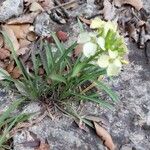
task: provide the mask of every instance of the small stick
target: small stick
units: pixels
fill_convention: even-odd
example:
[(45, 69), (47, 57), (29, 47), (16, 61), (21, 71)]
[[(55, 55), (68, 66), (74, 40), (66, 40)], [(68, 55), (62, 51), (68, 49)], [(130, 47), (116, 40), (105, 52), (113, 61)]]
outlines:
[(149, 39), (145, 44), (144, 52), (146, 59), (146, 63), (149, 64), (148, 51), (148, 42), (150, 42)]
[(59, 6), (60, 6), (60, 8), (67, 18), (69, 18), (69, 15), (66, 9), (62, 6), (61, 7), (61, 3), (57, 0), (54, 0), (55, 3)]
[(139, 48), (141, 49), (145, 48), (145, 38), (144, 40), (145, 32), (145, 27), (143, 25), (140, 29), (139, 38)]

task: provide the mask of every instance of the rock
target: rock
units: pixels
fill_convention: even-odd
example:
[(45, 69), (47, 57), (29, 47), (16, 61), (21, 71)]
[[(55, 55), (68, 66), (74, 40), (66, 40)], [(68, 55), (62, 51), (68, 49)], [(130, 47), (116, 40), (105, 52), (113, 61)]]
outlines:
[[(104, 147), (99, 138), (92, 129), (88, 132), (86, 132), (80, 129), (79, 128), (75, 123), (72, 123), (72, 119), (64, 116), (63, 115), (60, 119), (56, 118), (52, 121), (49, 117), (44, 118), (41, 122), (25, 130), (25, 129), (18, 133), (14, 135), (14, 150), (24, 150), (28, 149), (29, 150), (33, 150), (33, 148), (27, 147), (23, 147), (22, 143), (26, 141), (33, 140), (33, 137), (29, 134), (31, 133), (35, 135), (42, 141), (47, 140), (52, 150), (87, 150), (91, 149), (98, 150), (104, 150)], [(36, 103), (32, 103), (27, 106), (23, 112), (30, 112), (31, 114), (32, 110), (35, 114), (35, 111), (39, 112), (40, 105)]]
[(36, 17), (34, 25), (35, 25), (35, 30), (36, 34), (40, 35), (41, 36), (50, 36), (50, 31), (54, 31), (56, 26), (57, 26), (57, 24), (53, 22), (50, 18), (50, 16), (46, 13), (42, 13), (40, 14)]
[(23, 0), (2, 0), (2, 2), (0, 2), (0, 22), (5, 22), (6, 20), (11, 18), (12, 17), (16, 17), (23, 13)]

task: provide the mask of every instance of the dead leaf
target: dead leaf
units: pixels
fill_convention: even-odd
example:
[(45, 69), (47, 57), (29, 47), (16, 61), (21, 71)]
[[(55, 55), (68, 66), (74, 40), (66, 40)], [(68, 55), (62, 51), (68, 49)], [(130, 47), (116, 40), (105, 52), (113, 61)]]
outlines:
[(18, 52), (16, 52), (18, 56), (26, 54), (29, 50), (29, 48), (27, 47), (23, 47), (18, 50), (16, 51)]
[(75, 57), (76, 57), (82, 52), (83, 48), (83, 44), (78, 44), (75, 49), (74, 52)]
[(21, 25), (7, 25), (8, 27), (12, 29), (17, 39), (22, 39), (26, 38), (26, 36), (29, 31), (30, 24), (25, 24)]
[(41, 5), (44, 10), (49, 10), (53, 8), (54, 6), (54, 2), (51, 0), (39, 0), (39, 1)]
[(22, 48), (26, 47), (30, 44), (32, 43), (26, 39), (19, 39), (19, 44), (21, 49)]
[(9, 74), (10, 73), (13, 71), (14, 67), (14, 61), (11, 61), (6, 68), (6, 70)]
[(44, 69), (40, 67), (39, 70), (38, 74), (41, 75), (45, 74), (44, 73)]
[(46, 143), (42, 143), (42, 141), (39, 147), (40, 148), (35, 149), (38, 150), (50, 150), (50, 148), (49, 144), (45, 142)]
[(0, 60), (3, 60), (9, 57), (10, 57), (10, 51), (8, 49), (2, 48), (0, 50)]
[(68, 40), (68, 36), (66, 32), (61, 31), (57, 31), (59, 32), (56, 32), (56, 34), (59, 40), (63, 41), (64, 42)]
[(90, 25), (91, 24), (91, 20), (85, 19), (84, 17), (80, 16), (79, 19), (84, 23), (88, 25)]
[(29, 32), (27, 35), (27, 39), (32, 42), (36, 40), (37, 39), (37, 35), (33, 32)]
[(101, 139), (106, 147), (110, 150), (115, 150), (116, 146), (114, 144), (110, 135), (105, 129), (101, 127), (98, 123), (94, 122), (94, 126), (97, 134)]
[(44, 11), (44, 10), (40, 4), (36, 2), (34, 2), (30, 5), (30, 9), (28, 9), (32, 12), (40, 11)]
[(103, 13), (104, 19), (107, 20), (112, 20), (114, 16), (114, 8), (112, 4), (111, 4), (109, 0), (104, 0), (104, 4), (103, 2), (104, 7), (102, 11)]
[(21, 76), (21, 72), (18, 67), (15, 67), (11, 73), (11, 76), (15, 79), (19, 78)]
[[(19, 44), (15, 35), (13, 31), (9, 26), (5, 25), (3, 25), (2, 28), (3, 31), (7, 33), (7, 35), (11, 41), (15, 50), (17, 51), (19, 48)], [(5, 42), (5, 46), (8, 48), (9, 48), (6, 44)]]
[(142, 7), (143, 9), (143, 4), (142, 0), (114, 0), (114, 2), (115, 6), (120, 7), (125, 4), (128, 4), (132, 6), (139, 11)]
[(2, 48), (4, 44), (4, 40), (2, 35), (0, 33), (0, 48)]
[(8, 20), (7, 24), (22, 24), (31, 23), (31, 25), (34, 21), (34, 20), (36, 17), (40, 12), (31, 12), (33, 13), (25, 14), (17, 18), (15, 18)]

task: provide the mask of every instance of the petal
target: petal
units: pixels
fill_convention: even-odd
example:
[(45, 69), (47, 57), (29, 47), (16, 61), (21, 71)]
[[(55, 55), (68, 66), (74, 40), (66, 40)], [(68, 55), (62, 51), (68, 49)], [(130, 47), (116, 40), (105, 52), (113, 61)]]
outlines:
[(107, 55), (101, 55), (98, 60), (97, 64), (102, 68), (107, 68), (109, 64), (109, 56)]
[(104, 51), (105, 49), (105, 39), (103, 37), (99, 37), (98, 39), (97, 37), (97, 42), (101, 49), (102, 48)]
[(82, 44), (90, 41), (91, 39), (91, 38), (87, 32), (83, 32), (79, 34), (77, 43), (81, 43)]
[(95, 55), (97, 49), (97, 45), (91, 42), (87, 42), (89, 43), (84, 44), (83, 49), (83, 53), (86, 57), (90, 57), (94, 55)]
[(121, 69), (121, 67), (117, 67), (115, 64), (111, 63), (111, 65), (110, 63), (107, 69), (107, 75), (110, 76), (116, 76), (120, 73)]
[(108, 50), (109, 55), (111, 59), (115, 59), (118, 55), (118, 51), (114, 51)]
[(92, 20), (92, 22), (90, 26), (91, 29), (96, 29), (102, 27), (104, 25), (104, 21), (103, 21), (99, 18), (94, 18), (96, 19)]
[(121, 69), (122, 65), (122, 64), (120, 60), (119, 59), (115, 59), (113, 63), (116, 67), (120, 67)]

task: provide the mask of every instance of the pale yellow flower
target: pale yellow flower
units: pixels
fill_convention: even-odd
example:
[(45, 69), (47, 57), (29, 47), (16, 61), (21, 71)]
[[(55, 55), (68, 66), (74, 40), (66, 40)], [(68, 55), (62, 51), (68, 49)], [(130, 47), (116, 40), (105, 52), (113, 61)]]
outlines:
[(91, 42), (88, 42), (84, 44), (83, 47), (83, 52), (84, 56), (88, 57), (88, 58), (94, 55), (95, 55), (95, 54), (97, 50), (97, 45), (96, 44)]
[(113, 51), (109, 50), (108, 55), (106, 54), (101, 55), (98, 60), (97, 63), (101, 68), (106, 68), (107, 74), (109, 76), (116, 76), (120, 73), (122, 66), (122, 64), (119, 57), (118, 58), (118, 53), (117, 51)]

